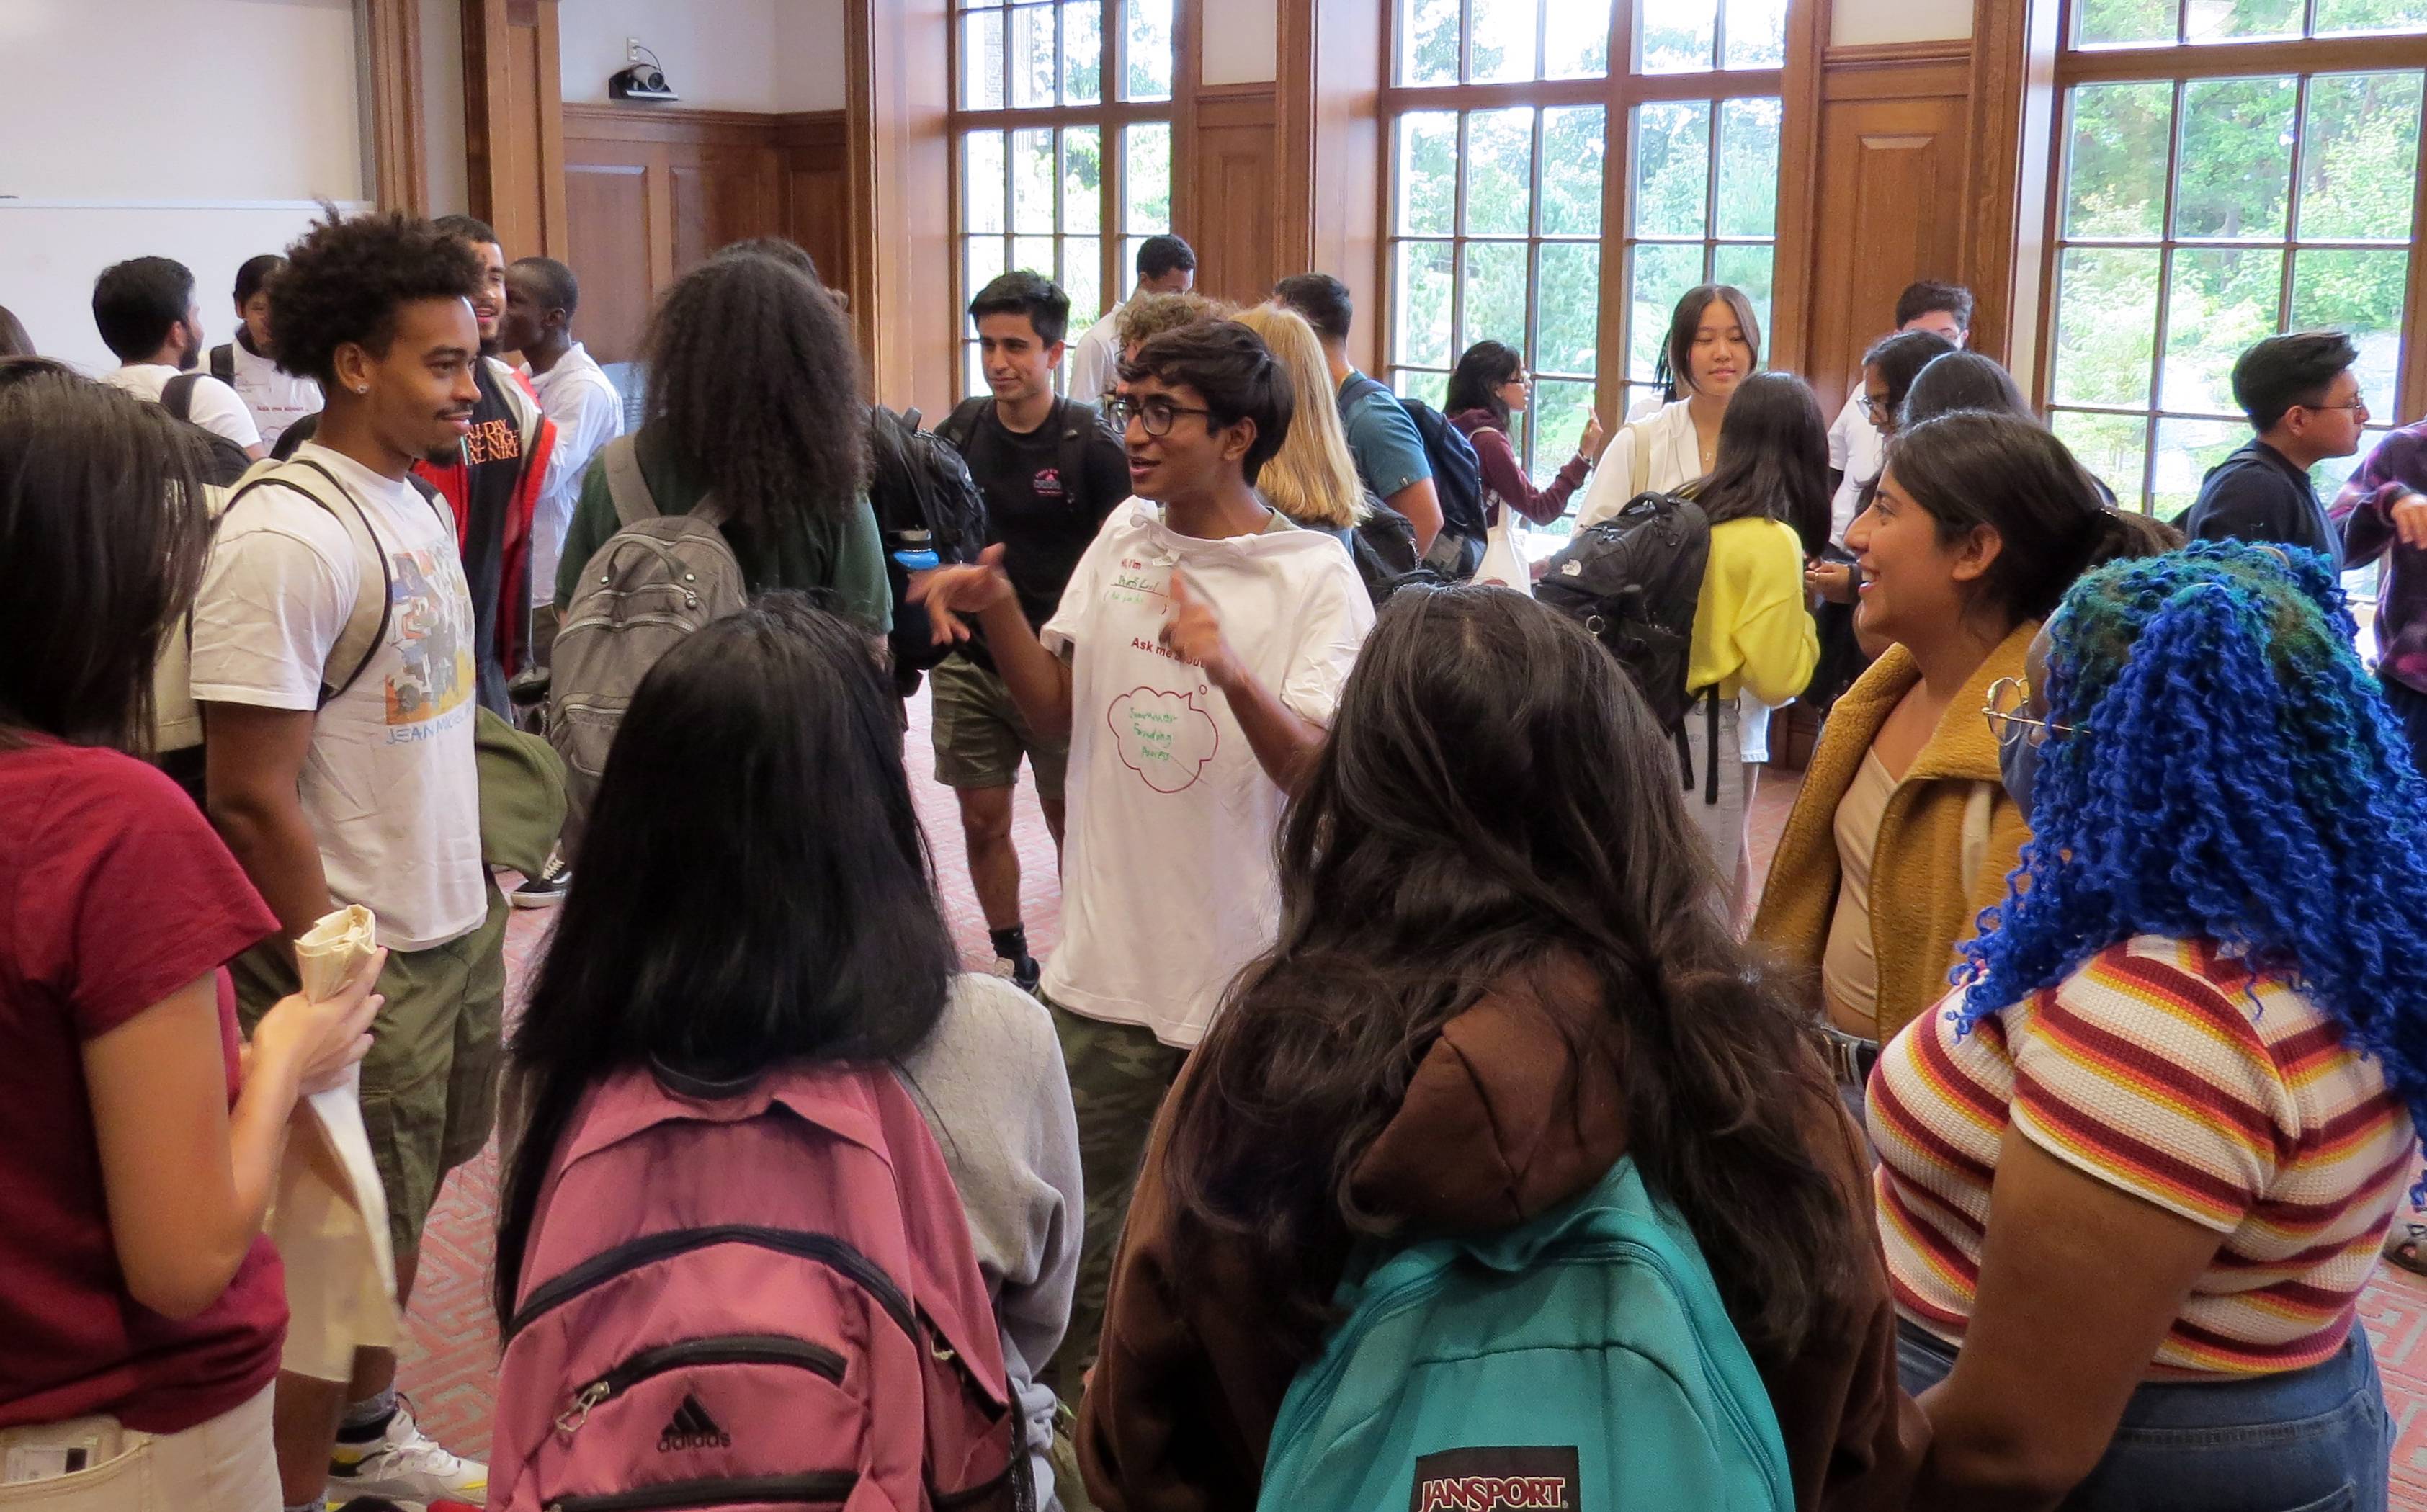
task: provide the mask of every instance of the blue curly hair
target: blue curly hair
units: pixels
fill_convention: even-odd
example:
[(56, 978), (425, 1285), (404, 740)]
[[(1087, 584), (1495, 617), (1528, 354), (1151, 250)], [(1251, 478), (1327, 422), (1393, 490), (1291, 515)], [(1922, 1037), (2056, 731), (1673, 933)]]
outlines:
[(2227, 542), (2198, 542), (2171, 555), (2115, 563), (2083, 576), (2047, 624), (2049, 720), (2074, 730), (2046, 743), (2033, 785), (2033, 833), (2005, 903), (1990, 911), (1956, 976), (1968, 984), (1955, 1014), (1962, 1027), (2064, 978), (2095, 952), (2140, 934), (2214, 940), (2256, 969), (2282, 972), (2338, 1024), (2349, 1045), (2375, 1058), (2392, 1089), (2427, 1131), (2427, 791), (2376, 685), (2354, 651), (2355, 624), (2324, 558)]

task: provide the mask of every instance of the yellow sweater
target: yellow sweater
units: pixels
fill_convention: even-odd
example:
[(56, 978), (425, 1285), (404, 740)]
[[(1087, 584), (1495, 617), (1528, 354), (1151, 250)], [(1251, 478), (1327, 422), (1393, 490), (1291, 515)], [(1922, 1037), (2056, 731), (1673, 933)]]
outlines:
[[(2015, 628), (1967, 681), (1887, 802), (1877, 840), (1869, 902), (1878, 970), (1878, 1037), (1882, 1043), (1945, 995), (1959, 945), (1973, 936), (1980, 911), (2001, 902), (2030, 830), (2000, 784), (1996, 744), (1980, 711), (1992, 681), (2024, 675), (2026, 651), (2039, 626), (2030, 621)], [(1833, 706), (1782, 837), (1751, 931), (1752, 939), (1778, 963), (1816, 984), (1836, 900), (1841, 870), (1833, 831), (1834, 813), (1889, 714), (1920, 676), (1911, 654), (1901, 644), (1890, 648)]]
[(1802, 580), (1803, 556), (1800, 539), (1791, 527), (1774, 519), (1758, 517), (1730, 520), (1711, 528), (1708, 562), (1700, 587), (1686, 684), (1691, 693), (1717, 684), (1722, 700), (1732, 700), (1748, 689), (1763, 705), (1781, 706), (1803, 692), (1816, 665), (1818, 645), (1815, 622), (1805, 604)]

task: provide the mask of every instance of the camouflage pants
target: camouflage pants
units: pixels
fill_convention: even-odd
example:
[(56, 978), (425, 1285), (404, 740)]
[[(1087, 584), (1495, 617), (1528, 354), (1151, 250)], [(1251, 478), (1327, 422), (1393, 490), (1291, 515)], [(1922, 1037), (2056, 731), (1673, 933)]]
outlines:
[(1143, 1156), (1162, 1100), (1179, 1073), (1188, 1052), (1162, 1045), (1148, 1029), (1087, 1019), (1048, 1000), (1066, 1061), (1077, 1121), (1085, 1207), (1081, 1262), (1070, 1319), (1060, 1349), (1043, 1377), (1073, 1406), (1079, 1402), (1086, 1370), (1093, 1363), (1102, 1324), (1113, 1260)]
[[(503, 947), (509, 906), (492, 880), (487, 886), (488, 910), (481, 926), (457, 940), (418, 951), (392, 951), (375, 989), (386, 999), (372, 1025), (373, 1045), (362, 1066), (361, 1103), (373, 1159), (385, 1195), (390, 1234), (399, 1276), (415, 1267), (423, 1227), (447, 1173), (480, 1153), (490, 1136), (496, 1113), (505, 976)], [(298, 990), (292, 964), (264, 945), (230, 963), (241, 1018), (248, 1031), (281, 996)]]

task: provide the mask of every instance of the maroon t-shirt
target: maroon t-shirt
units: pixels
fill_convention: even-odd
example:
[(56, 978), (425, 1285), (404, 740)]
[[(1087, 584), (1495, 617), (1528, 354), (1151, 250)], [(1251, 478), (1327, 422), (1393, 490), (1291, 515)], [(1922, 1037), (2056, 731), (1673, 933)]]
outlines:
[(242, 1404), (274, 1377), (286, 1320), (282, 1268), (268, 1238), (257, 1237), (221, 1298), (192, 1319), (175, 1322), (144, 1308), (129, 1295), (113, 1245), (80, 1048), (204, 975), (219, 970), (220, 1025), (230, 1102), (237, 1091), (236, 1024), (224, 964), (275, 931), (278, 921), (191, 802), (162, 773), (122, 754), (46, 741), (0, 752), (0, 1428), (106, 1412), (144, 1433), (181, 1432)]

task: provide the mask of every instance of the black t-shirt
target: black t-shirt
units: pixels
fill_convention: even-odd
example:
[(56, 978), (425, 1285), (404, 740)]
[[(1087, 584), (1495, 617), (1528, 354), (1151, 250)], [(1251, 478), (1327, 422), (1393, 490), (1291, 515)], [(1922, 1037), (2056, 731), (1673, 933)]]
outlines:
[[(1120, 441), (1100, 426), (1073, 414), (1070, 400), (1060, 400), (1035, 431), (1020, 435), (1003, 427), (990, 402), (974, 425), (963, 456), (987, 504), (991, 539), (1005, 545), (1004, 567), (1032, 627), (1039, 627), (1052, 615), (1073, 569), (1112, 510), (1130, 495), (1126, 455)], [(1075, 419), (1088, 426), (1082, 478), (1064, 478), (1065, 432)]]

